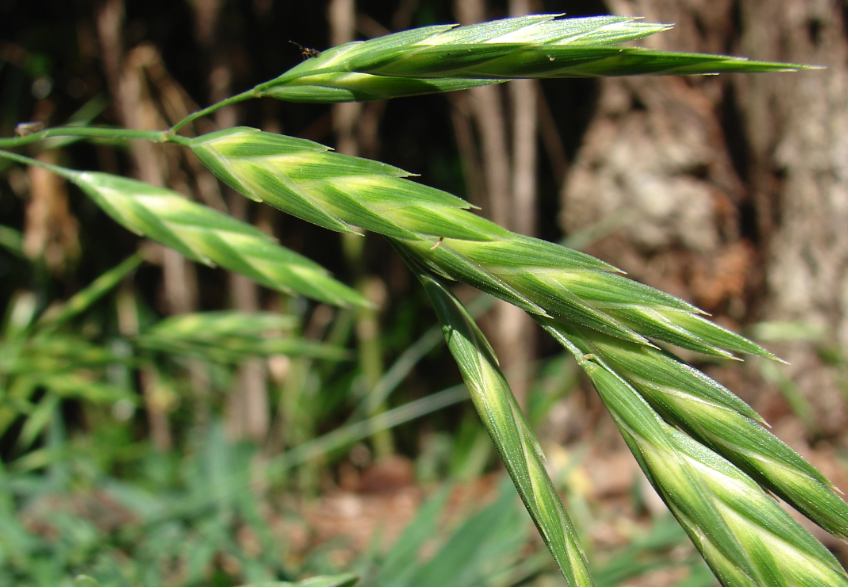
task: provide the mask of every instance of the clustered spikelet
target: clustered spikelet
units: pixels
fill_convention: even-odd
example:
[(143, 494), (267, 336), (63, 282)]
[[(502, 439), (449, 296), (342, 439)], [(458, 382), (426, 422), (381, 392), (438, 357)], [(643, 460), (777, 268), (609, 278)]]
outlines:
[(814, 538), (796, 522), (751, 478), (712, 450), (666, 423), (634, 388), (599, 356), (584, 352), (585, 340), (565, 329), (549, 323), (545, 327), (574, 353), (610, 411), (622, 435), (650, 481), (701, 552), (715, 574), (725, 585), (776, 586), (848, 585), (848, 578), (836, 559)]
[(582, 253), (541, 240), (515, 234), (470, 212), (468, 203), (447, 193), (407, 180), (411, 174), (389, 165), (330, 152), (328, 148), (312, 142), (246, 128), (237, 128), (201, 136), (190, 141), (190, 147), (215, 175), (242, 194), (329, 229), (352, 232), (363, 228), (394, 239), (413, 257), (434, 272), (454, 280), (463, 281), (543, 317), (565, 317), (577, 323), (635, 343), (649, 344), (646, 335), (686, 348), (720, 356), (731, 356), (727, 349), (770, 356), (763, 348), (702, 318), (698, 309), (668, 294), (622, 277), (614, 267)]
[(720, 384), (684, 363), (666, 351), (615, 339), (585, 328), (542, 320), (543, 326), (561, 340), (565, 338), (578, 345), (582, 352), (603, 358), (607, 366), (618, 374), (667, 421), (733, 463), (769, 491), (780, 497), (832, 534), (844, 538), (848, 537), (848, 504), (834, 492), (832, 484), (813, 466), (762, 426), (762, 419), (753, 409)]
[(253, 88), (256, 95), (301, 102), (329, 102), (374, 100), (400, 96), (457, 90), (515, 78), (554, 78), (629, 75), (677, 75), (719, 73), (725, 71), (784, 71), (797, 66), (749, 61), (743, 58), (701, 54), (671, 53), (617, 45), (669, 29), (669, 25), (644, 22), (636, 18), (617, 16), (563, 19), (554, 13), (513, 18), (466, 26), (442, 25), (419, 28), (362, 42), (354, 42), (335, 47), (307, 60), (275, 79)]
[(236, 363), (248, 357), (277, 355), (304, 356), (329, 360), (338, 360), (350, 357), (349, 353), (344, 349), (297, 337), (290, 331), (297, 326), (297, 320), (292, 316), (271, 312), (214, 311), (175, 315), (164, 319), (147, 329), (137, 338), (136, 343), (140, 348), (179, 355), (193, 355), (224, 363)]

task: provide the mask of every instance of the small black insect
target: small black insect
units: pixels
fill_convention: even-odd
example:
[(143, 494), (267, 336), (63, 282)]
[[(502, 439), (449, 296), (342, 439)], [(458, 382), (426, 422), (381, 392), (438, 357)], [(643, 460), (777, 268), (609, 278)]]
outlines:
[(304, 60), (312, 58), (319, 56), (321, 52), (315, 49), (305, 47), (294, 41), (289, 40), (289, 42), (297, 46), (300, 50), (302, 56)]

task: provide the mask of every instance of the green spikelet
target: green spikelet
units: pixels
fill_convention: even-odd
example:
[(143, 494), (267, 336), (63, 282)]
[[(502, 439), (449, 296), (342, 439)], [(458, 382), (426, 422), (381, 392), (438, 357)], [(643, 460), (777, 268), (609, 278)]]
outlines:
[(237, 128), (201, 136), (189, 141), (189, 146), (213, 173), (242, 194), (329, 229), (351, 233), (364, 229), (393, 238), (408, 255), (437, 275), (464, 282), (510, 302), (535, 315), (560, 318), (637, 344), (650, 345), (649, 337), (693, 350), (726, 357), (733, 351), (771, 356), (765, 349), (700, 317), (700, 311), (682, 300), (620, 276), (614, 267), (577, 251), (510, 232), (472, 213), (468, 203), (447, 193), (409, 181), (410, 173), (375, 161), (338, 154), (317, 143), (246, 128)]
[(686, 531), (715, 574), (726, 587), (742, 585), (754, 587), (829, 586), (848, 585), (848, 576), (833, 556), (814, 538), (796, 522), (752, 479), (732, 464), (708, 448), (667, 424), (636, 390), (598, 355), (587, 353), (585, 340), (566, 329), (546, 324), (547, 328), (576, 356), (601, 396), (629, 447), (652, 484)]
[(588, 330), (543, 319), (541, 324), (560, 341), (576, 344), (582, 352), (599, 357), (637, 392), (670, 424), (681, 429), (699, 442), (733, 463), (766, 489), (783, 499), (823, 528), (841, 538), (848, 536), (848, 504), (834, 492), (832, 485), (820, 472), (788, 446), (765, 429), (758, 414), (734, 394), (708, 377), (685, 364), (669, 353), (642, 345), (636, 345)]
[(670, 29), (669, 25), (643, 22), (633, 17), (606, 16), (585, 18), (562, 18), (554, 13), (511, 18), (467, 26), (441, 25), (420, 28), (384, 36), (367, 41), (350, 43), (329, 49), (291, 69), (279, 77), (253, 89), (255, 95), (300, 102), (326, 102), (361, 101), (456, 90), (517, 78), (557, 78), (629, 75), (681, 75), (729, 72), (761, 72), (794, 70), (803, 66), (751, 61), (742, 58), (713, 55), (665, 52), (616, 45)]
[(306, 258), (277, 244), (266, 234), (250, 225), (184, 198), (178, 193), (141, 182), (104, 173), (84, 172), (68, 176), (110, 216), (129, 230), (152, 239), (178, 251), (193, 260), (212, 265), (216, 264), (247, 276), (268, 287), (288, 292), (295, 292), (335, 305), (368, 305), (366, 301), (355, 291), (330, 277), (325, 269)]
[(574, 528), (544, 467), (544, 455), (497, 364), (497, 360), (487, 340), (462, 305), (440, 281), (407, 257), (408, 262), (420, 279), (432, 302), (440, 321), (448, 346), (462, 373), (475, 407), (505, 464), (520, 496), (567, 582), (570, 587), (591, 587), (593, 583)]

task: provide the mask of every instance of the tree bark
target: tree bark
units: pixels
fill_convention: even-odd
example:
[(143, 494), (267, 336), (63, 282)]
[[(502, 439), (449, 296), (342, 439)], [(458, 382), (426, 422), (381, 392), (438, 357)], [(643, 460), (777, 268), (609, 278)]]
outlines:
[[(599, 105), (562, 189), (562, 225), (569, 234), (615, 214), (621, 215), (618, 226), (589, 250), (628, 271), (631, 276), (691, 300), (734, 329), (757, 320), (790, 320), (811, 323), (831, 332), (830, 341), (848, 349), (848, 100), (848, 45), (845, 2), (837, 0), (689, 0), (683, 1), (607, 0), (612, 13), (645, 16), (649, 21), (676, 22), (675, 29), (638, 44), (664, 49), (741, 54), (756, 59), (827, 65), (824, 71), (689, 78), (610, 79), (601, 81)], [(770, 346), (793, 365), (785, 371), (811, 407), (813, 426), (808, 435), (840, 436), (847, 427), (848, 413), (838, 371), (823, 360), (821, 347), (803, 341)], [(792, 411), (761, 383), (755, 389), (733, 389), (757, 407), (772, 406), (766, 417), (773, 423)]]
[[(770, 319), (797, 320), (823, 326), (844, 351), (848, 346), (848, 100), (848, 40), (846, 36), (846, 2), (839, 0), (747, 0), (741, 3), (741, 50), (761, 58), (827, 66), (827, 70), (785, 75), (754, 76), (733, 81), (739, 96), (748, 146), (750, 183), (756, 195), (756, 208), (768, 263), (766, 313)], [(824, 435), (843, 435), (848, 423), (844, 390), (835, 370), (828, 367), (818, 351), (809, 344), (796, 343), (779, 350), (792, 364), (789, 374), (812, 406), (818, 427)]]

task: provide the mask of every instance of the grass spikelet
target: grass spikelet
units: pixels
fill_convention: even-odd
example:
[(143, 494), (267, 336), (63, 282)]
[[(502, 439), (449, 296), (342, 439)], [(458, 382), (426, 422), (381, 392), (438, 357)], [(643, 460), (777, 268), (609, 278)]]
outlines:
[(636, 390), (598, 355), (585, 352), (585, 342), (576, 336), (566, 336), (563, 330), (556, 330), (557, 338), (573, 352), (593, 383), (613, 417), (621, 433), (649, 480), (689, 535), (715, 574), (725, 586), (831, 586), (848, 585), (848, 577), (834, 557), (814, 538), (796, 522), (752, 479), (718, 454), (667, 424)]
[(301, 102), (361, 101), (462, 89), (517, 78), (555, 78), (630, 75), (684, 75), (729, 72), (760, 72), (795, 70), (804, 66), (752, 61), (737, 57), (657, 51), (617, 45), (670, 29), (670, 25), (644, 22), (634, 17), (605, 16), (582, 18), (563, 18), (555, 13), (510, 18), (467, 26), (441, 25), (420, 28), (334, 47), (296, 66), (275, 79), (255, 87), (254, 95)]
[(178, 193), (141, 182), (104, 173), (87, 172), (68, 174), (69, 178), (93, 199), (113, 219), (135, 233), (146, 236), (179, 252), (193, 260), (212, 265), (218, 265), (247, 276), (268, 287), (290, 293), (295, 292), (331, 304), (345, 306), (369, 304), (357, 292), (332, 278), (325, 269), (308, 259), (275, 243), (272, 238), (253, 226), (186, 199)]
[(515, 485), (520, 496), (567, 582), (570, 587), (588, 587), (593, 585), (575, 530), (544, 467), (544, 455), (497, 364), (494, 353), (480, 330), (462, 305), (439, 280), (429, 274), (412, 259), (406, 257), (430, 297), (439, 319), (449, 348), (461, 371), (473, 402)]
[(763, 487), (783, 499), (824, 529), (841, 538), (848, 538), (848, 504), (836, 493), (825, 476), (788, 446), (764, 428), (757, 413), (729, 390), (670, 354), (660, 350), (615, 339), (590, 330), (542, 319), (543, 326), (563, 344), (577, 344), (582, 352), (599, 357), (637, 392), (670, 424), (684, 431), (700, 443), (733, 463)]
[(470, 212), (467, 202), (439, 190), (409, 181), (410, 173), (382, 163), (335, 153), (316, 143), (243, 127), (192, 138), (188, 144), (216, 176), (243, 194), (326, 228), (349, 233), (363, 228), (396, 239), (405, 252), (437, 275), (467, 283), (514, 304), (535, 315), (563, 319), (635, 343), (651, 346), (651, 338), (712, 355), (730, 357), (732, 351), (771, 356), (765, 349), (700, 317), (701, 311), (680, 299), (620, 276), (614, 267), (577, 251), (513, 233)]

